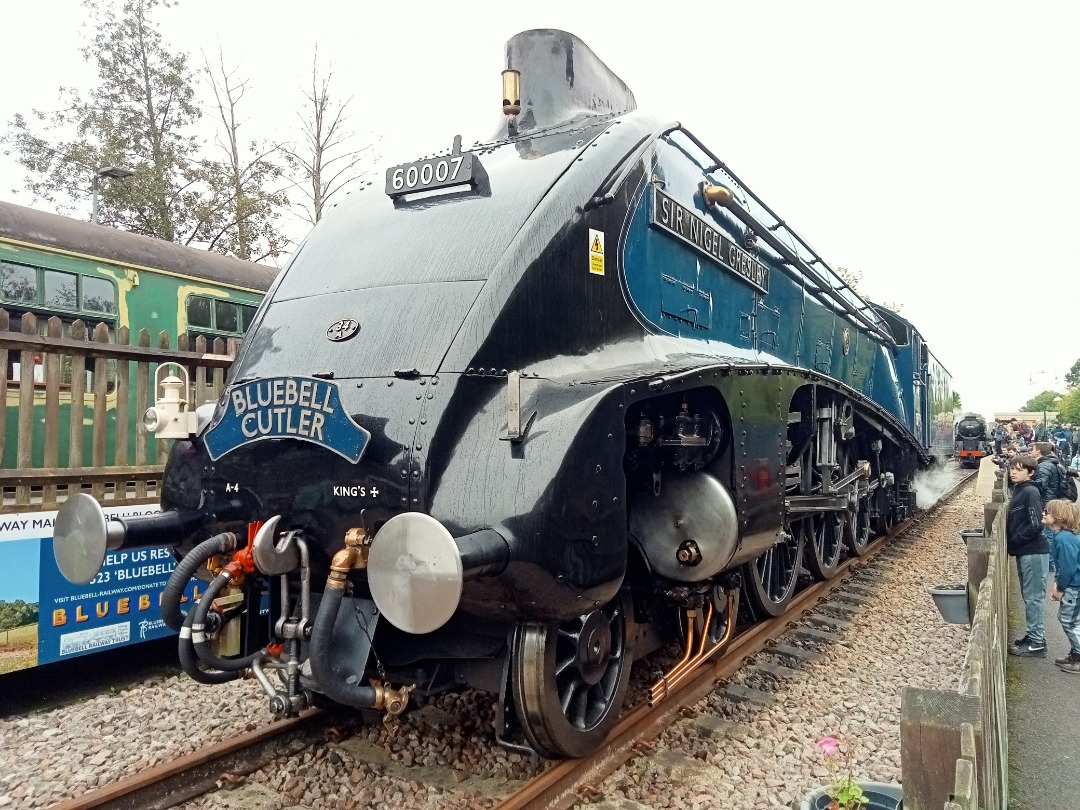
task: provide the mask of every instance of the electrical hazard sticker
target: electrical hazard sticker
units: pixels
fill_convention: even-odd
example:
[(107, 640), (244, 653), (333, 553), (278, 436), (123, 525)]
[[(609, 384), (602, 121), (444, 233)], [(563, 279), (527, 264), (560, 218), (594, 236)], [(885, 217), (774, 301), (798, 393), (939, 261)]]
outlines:
[(589, 231), (589, 257), (590, 261), (589, 268), (590, 273), (603, 276), (605, 272), (604, 241), (604, 232), (591, 229)]

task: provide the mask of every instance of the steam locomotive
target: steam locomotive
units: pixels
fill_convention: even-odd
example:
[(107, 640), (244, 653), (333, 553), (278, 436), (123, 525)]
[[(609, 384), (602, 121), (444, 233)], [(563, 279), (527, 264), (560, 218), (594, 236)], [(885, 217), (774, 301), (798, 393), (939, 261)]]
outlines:
[[(427, 695), (471, 686), (498, 695), (497, 738), (549, 757), (580, 756), (598, 747), (620, 713), (633, 660), (677, 639), (687, 655), (649, 691), (653, 702), (729, 641), (741, 606), (757, 615), (779, 615), (789, 603), (801, 572), (827, 579), (845, 554), (862, 554), (871, 536), (914, 511), (913, 475), (931, 462), (931, 393), (946, 385), (919, 331), (901, 316), (863, 300), (688, 128), (638, 111), (633, 93), (580, 39), (559, 30), (533, 30), (514, 36), (505, 47), (501, 121), (492, 140), (387, 169), (385, 187), (355, 192), (315, 228), (269, 292), (236, 359), (222, 400), (192, 410), (181, 373), (162, 378), (147, 427), (176, 440), (164, 474), (161, 515), (106, 522), (89, 496), (71, 497), (57, 518), (54, 552), (65, 575), (84, 582), (112, 549), (167, 542), (180, 560), (161, 601), (163, 618), (180, 632), (180, 659), (193, 680), (217, 683), (251, 667), (279, 715), (322, 701), (395, 713)], [(197, 606), (181, 611), (182, 584), (194, 574), (210, 582)]]
[(972, 468), (978, 466), (982, 458), (991, 454), (991, 444), (986, 422), (981, 415), (968, 413), (963, 415), (956, 425), (955, 430), (955, 444), (957, 457), (961, 466)]

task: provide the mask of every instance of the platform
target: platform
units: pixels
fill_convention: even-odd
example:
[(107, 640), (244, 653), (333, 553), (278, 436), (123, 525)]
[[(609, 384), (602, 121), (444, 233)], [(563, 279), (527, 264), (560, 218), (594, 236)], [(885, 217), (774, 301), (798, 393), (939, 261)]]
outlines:
[[(1054, 660), (1068, 653), (1068, 643), (1057, 619), (1058, 603), (1049, 600), (1051, 585), (1048, 581), (1046, 617), (1047, 656), (1043, 658), (1008, 657), (1006, 672), (1006, 699), (1008, 722), (1009, 810), (1033, 810), (1037, 808), (1080, 808), (1080, 790), (1076, 776), (1080, 758), (1080, 675), (1065, 674), (1055, 666)], [(1010, 558), (1009, 617), (1010, 640), (1022, 636), (1025, 629), (1024, 611), (1014, 559)], [(977, 485), (979, 494), (990, 500), (996, 467), (991, 462), (983, 462)]]

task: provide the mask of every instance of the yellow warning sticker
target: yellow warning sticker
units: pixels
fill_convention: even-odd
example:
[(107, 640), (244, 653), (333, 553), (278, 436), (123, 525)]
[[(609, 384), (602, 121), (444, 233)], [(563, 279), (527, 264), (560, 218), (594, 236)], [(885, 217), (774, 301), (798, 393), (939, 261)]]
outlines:
[(603, 276), (605, 272), (604, 243), (604, 232), (593, 229), (589, 229), (589, 256), (590, 260), (589, 269), (589, 273)]

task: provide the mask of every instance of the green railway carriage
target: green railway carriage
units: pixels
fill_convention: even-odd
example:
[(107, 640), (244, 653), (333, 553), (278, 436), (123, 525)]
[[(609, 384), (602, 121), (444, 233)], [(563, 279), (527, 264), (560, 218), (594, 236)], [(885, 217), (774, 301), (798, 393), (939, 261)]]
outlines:
[[(141, 329), (149, 330), (156, 347), (159, 333), (166, 331), (175, 347), (178, 335), (187, 335), (192, 348), (197, 337), (239, 339), (246, 330), (260, 301), (275, 276), (277, 269), (6, 203), (0, 203), (0, 307), (9, 314), (11, 331), (28, 331), (21, 321), (33, 314), (36, 334), (45, 336), (49, 318), (59, 318), (63, 337), (91, 338), (102, 323), (112, 344), (126, 327), (134, 344)], [(2, 466), (8, 470), (17, 467), (16, 437), (21, 380), (34, 380), (34, 408), (44, 408), (44, 370), (40, 355), (34, 357), (34, 369), (22, 368), (21, 352), (8, 352), (6, 426)], [(106, 412), (94, 414), (94, 419), (106, 418), (110, 462), (116, 437), (116, 362), (107, 364)], [(86, 422), (80, 458), (70, 458), (66, 433), (60, 434), (59, 459), (60, 466), (91, 466), (90, 419)], [(42, 453), (43, 435), (49, 428), (43, 416), (34, 420), (33, 467), (47, 466)], [(70, 410), (71, 365), (63, 368), (61, 409)], [(132, 437), (141, 415), (129, 406), (126, 430)], [(127, 441), (129, 459), (115, 459), (116, 464), (133, 463), (135, 441)], [(86, 372), (86, 392), (94, 391), (93, 370)]]
[[(7, 366), (0, 380), (0, 401), (4, 408), (0, 477), (3, 482), (3, 502), (0, 506), (0, 605), (7, 608), (0, 623), (0, 674), (169, 635), (158, 613), (159, 596), (173, 564), (169, 549), (151, 548), (136, 554), (110, 554), (106, 569), (87, 586), (71, 586), (62, 579), (52, 560), (52, 532), (58, 502), (84, 488), (103, 498), (110, 519), (157, 511), (160, 446), (139, 428), (158, 362), (182, 362), (190, 370), (195, 402), (215, 397), (226, 362), (221, 358), (200, 358), (183, 350), (213, 349), (215, 338), (238, 340), (246, 331), (277, 269), (0, 202), (0, 366)], [(149, 348), (139, 349), (141, 331), (149, 333)], [(188, 598), (197, 596), (191, 583)]]

